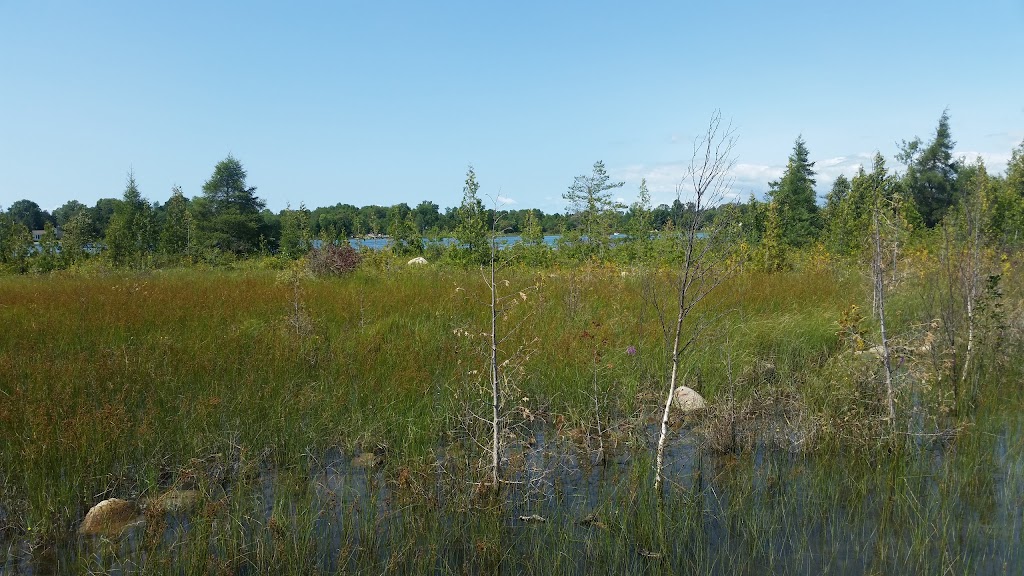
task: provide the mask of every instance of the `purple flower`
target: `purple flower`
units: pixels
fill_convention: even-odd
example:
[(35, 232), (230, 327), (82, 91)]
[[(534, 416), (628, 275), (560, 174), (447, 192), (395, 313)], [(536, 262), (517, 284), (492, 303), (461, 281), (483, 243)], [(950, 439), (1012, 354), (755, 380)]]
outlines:
[(637, 350), (635, 346), (631, 345), (627, 347), (626, 352), (629, 356), (634, 356), (637, 354)]

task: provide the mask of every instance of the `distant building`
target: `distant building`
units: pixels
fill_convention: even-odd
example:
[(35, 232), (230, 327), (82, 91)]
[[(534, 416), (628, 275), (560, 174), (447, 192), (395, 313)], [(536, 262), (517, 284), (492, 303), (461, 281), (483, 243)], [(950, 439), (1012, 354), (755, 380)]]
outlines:
[[(42, 238), (45, 233), (45, 230), (31, 230), (33, 242), (39, 242)], [(57, 240), (62, 239), (63, 233), (60, 228), (56, 228), (55, 233)]]

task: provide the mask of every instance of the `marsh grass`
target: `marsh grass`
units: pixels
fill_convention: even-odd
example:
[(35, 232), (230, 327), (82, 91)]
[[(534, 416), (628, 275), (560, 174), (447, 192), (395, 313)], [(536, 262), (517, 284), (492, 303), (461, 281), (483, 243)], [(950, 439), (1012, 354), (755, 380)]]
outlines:
[[(700, 312), (716, 319), (687, 359), (688, 383), (712, 402), (707, 414), (671, 422), (665, 499), (651, 494), (653, 423), (665, 375), (666, 346), (654, 301), (671, 301), (668, 271), (607, 266), (509, 270), (516, 280), (536, 287), (513, 320), (528, 344), (509, 417), (519, 434), (505, 446), (511, 487), (499, 498), (473, 491), (483, 476), (480, 374), (485, 374), (486, 288), (474, 270), (365, 266), (347, 277), (280, 282), (277, 269), (170, 271), (0, 278), (0, 554), (0, 572), (119, 571), (146, 573), (247, 573), (426, 572), (449, 573), (997, 573), (1020, 566), (1024, 469), (1020, 391), (1024, 368), (1011, 360), (1020, 349), (1019, 278), (1004, 275), (1005, 328), (980, 351), (970, 393), (951, 401), (940, 349), (912, 356), (899, 371), (901, 419), (895, 434), (882, 425), (877, 362), (853, 352), (838, 322), (844, 310), (871, 299), (858, 273), (810, 266), (788, 273), (744, 272), (721, 286)], [(143, 499), (175, 487), (201, 492), (197, 510), (149, 520), (145, 530), (112, 543), (76, 538), (73, 531), (90, 506), (107, 497)], [(908, 350), (925, 339), (935, 309), (919, 292), (934, 280), (912, 268), (893, 301), (892, 331)], [(354, 454), (375, 453), (383, 463), (370, 469), (353, 465)], [(593, 461), (597, 434), (608, 455), (604, 462)], [(874, 326), (865, 318), (861, 329), (868, 338)]]

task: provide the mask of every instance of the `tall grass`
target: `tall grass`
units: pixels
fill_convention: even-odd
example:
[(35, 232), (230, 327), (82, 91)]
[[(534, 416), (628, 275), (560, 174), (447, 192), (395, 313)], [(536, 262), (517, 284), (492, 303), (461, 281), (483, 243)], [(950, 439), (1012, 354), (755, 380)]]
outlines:
[[(478, 272), (446, 268), (363, 269), (341, 279), (291, 281), (272, 270), (0, 277), (0, 544), (31, 547), (36, 560), (51, 550), (62, 568), (164, 573), (199, 572), (686, 573), (989, 572), (1022, 563), (1017, 505), (1023, 494), (1021, 422), (1015, 415), (1022, 368), (993, 354), (981, 356), (977, 400), (947, 435), (949, 419), (931, 414), (928, 435), (887, 437), (867, 423), (877, 414), (871, 359), (855, 355), (837, 333), (841, 312), (869, 298), (857, 273), (808, 269), (780, 274), (745, 272), (722, 286), (699, 312), (713, 321), (687, 360), (688, 383), (710, 399), (713, 409), (703, 418), (676, 420), (669, 453), (667, 498), (652, 496), (651, 422), (665, 377), (666, 351), (659, 306), (672, 301), (669, 272), (604, 266), (507, 271), (510, 290), (536, 286), (502, 321), (516, 328), (507, 344), (519, 364), (508, 414), (520, 433), (505, 446), (514, 485), (497, 501), (473, 491), (482, 474), (477, 411), (485, 405), (487, 298)], [(106, 496), (144, 500), (173, 486), (201, 491), (201, 506), (193, 513), (150, 522), (137, 539), (104, 545), (72, 536), (88, 508)], [(894, 300), (894, 333), (916, 335), (930, 308), (907, 294)], [(908, 385), (901, 406), (942, 404), (940, 386)], [(372, 451), (384, 462), (380, 468), (354, 468), (350, 456)], [(589, 458), (599, 432), (612, 455), (604, 466)], [(12, 550), (0, 572), (27, 561)], [(1006, 278), (1007, 293), (1018, 294), (1017, 278)]]

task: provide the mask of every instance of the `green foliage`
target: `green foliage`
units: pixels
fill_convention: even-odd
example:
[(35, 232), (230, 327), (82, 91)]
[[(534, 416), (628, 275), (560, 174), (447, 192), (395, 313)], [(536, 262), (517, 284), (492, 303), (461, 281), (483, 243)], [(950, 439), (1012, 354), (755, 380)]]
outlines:
[(597, 161), (593, 166), (591, 175), (578, 175), (563, 197), (569, 203), (568, 209), (578, 220), (578, 229), (583, 235), (579, 241), (589, 254), (601, 254), (608, 248), (609, 238), (618, 217), (618, 212), (626, 207), (613, 199), (612, 190), (622, 187), (625, 182), (611, 182), (602, 161)]
[(482, 202), (478, 196), (479, 188), (474, 169), (471, 165), (467, 171), (463, 192), (462, 202), (457, 212), (457, 223), (454, 233), (458, 245), (453, 248), (456, 255), (456, 260), (466, 265), (481, 265), (489, 259), (488, 234), (488, 228), (486, 220), (486, 215)]
[(107, 256), (115, 266), (133, 265), (142, 266), (154, 247), (154, 224), (152, 208), (139, 192), (133, 173), (129, 172), (127, 184), (122, 201), (116, 207), (106, 232), (105, 241), (107, 248)]
[(32, 259), (32, 266), (35, 272), (50, 272), (56, 269), (60, 266), (60, 243), (58, 239), (56, 228), (49, 222), (44, 223), (44, 232), (40, 238), (37, 251)]
[(986, 234), (991, 242), (1004, 249), (1019, 247), (1024, 240), (1024, 142), (1018, 147), (1014, 149), (1008, 164), (1005, 178), (991, 178), (986, 189), (987, 202), (990, 207), (986, 224)]
[(653, 255), (653, 238), (654, 230), (650, 195), (645, 178), (642, 178), (639, 188), (637, 200), (630, 206), (627, 227), (629, 260), (642, 262), (650, 260)]
[(289, 259), (296, 259), (309, 251), (311, 246), (312, 238), (310, 226), (310, 211), (301, 203), (298, 211), (287, 208), (281, 214), (280, 253)]
[(174, 258), (180, 258), (189, 252), (192, 239), (195, 235), (195, 223), (189, 209), (189, 202), (182, 192), (181, 187), (175, 186), (172, 190), (172, 195), (165, 205), (165, 220), (160, 233), (159, 248), (164, 255)]
[(86, 248), (95, 241), (94, 228), (88, 209), (77, 211), (64, 226), (61, 241), (61, 256), (64, 268), (71, 266), (89, 257)]
[[(873, 159), (871, 172), (867, 172), (861, 167), (851, 182), (842, 177), (838, 178), (829, 196), (825, 211), (827, 230), (828, 248), (837, 254), (853, 254), (869, 249), (869, 231), (872, 221), (872, 211), (878, 202), (885, 202), (891, 213), (899, 204), (899, 182), (888, 173), (883, 155), (876, 153)], [(902, 219), (899, 214), (894, 214)]]
[(760, 247), (760, 257), (762, 269), (769, 271), (780, 271), (785, 269), (789, 266), (786, 247), (784, 243), (782, 226), (778, 204), (773, 200), (767, 205), (764, 234)]
[(417, 228), (411, 211), (407, 211), (403, 217), (397, 207), (392, 210), (391, 221), (388, 232), (391, 239), (391, 250), (396, 254), (402, 256), (414, 256), (423, 253), (423, 240)]
[(816, 240), (822, 228), (822, 224), (819, 209), (816, 203), (814, 162), (809, 162), (809, 153), (802, 136), (796, 139), (793, 151), (789, 158), (785, 172), (780, 180), (770, 183), (769, 195), (778, 212), (780, 239), (786, 246), (797, 247), (806, 246)]
[(925, 147), (921, 149), (921, 141), (917, 139), (903, 144), (899, 159), (909, 166), (905, 177), (919, 213), (925, 226), (933, 227), (940, 222), (950, 207), (954, 205), (958, 167), (952, 155), (954, 144), (950, 132), (948, 111), (942, 112), (933, 140)]
[(248, 254), (257, 251), (260, 245), (262, 221), (261, 213), (266, 203), (255, 195), (256, 187), (249, 187), (246, 183), (247, 174), (241, 163), (230, 155), (215, 166), (213, 173), (202, 189), (206, 202), (203, 213), (203, 227), (208, 245), (237, 254)]
[(46, 222), (53, 222), (52, 217), (40, 208), (38, 204), (31, 200), (23, 199), (15, 202), (8, 207), (7, 214), (15, 222), (24, 226), (30, 230), (39, 230), (43, 229)]
[(54, 220), (57, 226), (63, 228), (67, 223), (71, 221), (74, 216), (83, 211), (89, 210), (89, 208), (77, 200), (70, 200), (60, 207), (53, 211), (53, 216)]
[(6, 270), (16, 273), (23, 273), (27, 271), (27, 262), (33, 248), (32, 236), (30, 230), (24, 225), (7, 214), (0, 213), (0, 262)]

